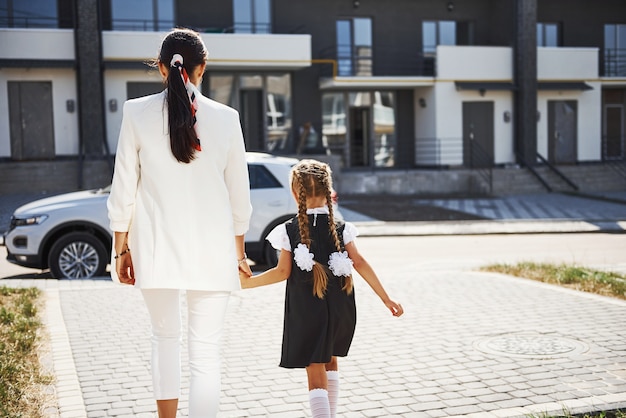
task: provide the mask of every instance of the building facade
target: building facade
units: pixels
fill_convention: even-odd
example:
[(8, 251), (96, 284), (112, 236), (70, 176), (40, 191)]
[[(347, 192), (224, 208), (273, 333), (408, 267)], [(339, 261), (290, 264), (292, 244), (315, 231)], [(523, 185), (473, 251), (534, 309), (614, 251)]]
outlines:
[[(164, 32), (175, 26), (192, 28), (201, 32), (210, 53), (202, 93), (240, 111), (247, 149), (287, 155), (312, 155), (330, 160), (344, 182), (347, 191), (411, 192), (411, 175), (426, 170), (455, 170), (535, 164), (538, 154), (556, 166), (622, 160), (626, 157), (626, 3), (620, 0), (390, 0), (318, 0), (314, 2), (283, 0), (6, 0), (0, 3), (0, 134), (0, 190), (12, 190), (18, 182), (31, 178), (50, 189), (99, 187), (109, 183), (124, 100), (162, 90), (160, 75), (147, 63), (156, 56)], [(378, 178), (396, 175), (394, 191), (376, 182)]]

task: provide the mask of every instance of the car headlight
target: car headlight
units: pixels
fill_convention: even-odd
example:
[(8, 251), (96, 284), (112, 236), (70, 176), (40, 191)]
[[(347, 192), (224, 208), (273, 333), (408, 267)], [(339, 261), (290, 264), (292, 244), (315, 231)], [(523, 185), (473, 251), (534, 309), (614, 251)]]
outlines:
[(31, 217), (23, 218), (14, 218), (12, 223), (15, 227), (26, 226), (36, 225), (40, 224), (45, 221), (48, 217), (48, 215), (36, 215)]

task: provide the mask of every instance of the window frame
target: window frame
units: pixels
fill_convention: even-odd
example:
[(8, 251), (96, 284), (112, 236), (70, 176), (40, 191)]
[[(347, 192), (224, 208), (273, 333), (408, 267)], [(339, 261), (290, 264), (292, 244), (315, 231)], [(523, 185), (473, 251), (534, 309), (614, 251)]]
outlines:
[[(115, 15), (116, 6), (115, 5), (116, 0), (111, 0), (110, 1), (111, 31), (152, 31), (156, 32), (169, 30), (176, 25), (175, 6), (175, 0), (146, 0), (151, 6), (151, 10), (148, 14), (148, 8), (144, 9), (147, 18), (135, 19), (137, 18), (120, 18)], [(171, 9), (171, 19), (163, 20), (160, 17), (166, 6), (162, 2), (168, 2)], [(127, 11), (128, 9), (120, 6), (119, 10)], [(124, 0), (117, 0), (117, 1), (124, 2)]]
[[(561, 24), (557, 22), (537, 22), (537, 47), (561, 47)], [(547, 30), (551, 28), (555, 28), (556, 34), (555, 45), (547, 44), (548, 36)]]
[[(626, 76), (626, 24), (620, 23), (616, 23), (612, 24), (604, 24), (603, 29), (604, 42), (603, 49), (603, 67), (604, 76), (611, 77), (622, 77)], [(624, 46), (620, 40), (620, 35), (623, 35)], [(609, 30), (613, 31), (612, 32), (609, 37)]]
[[(272, 0), (233, 0), (233, 33), (259, 33), (268, 34), (272, 33)], [(259, 12), (261, 7), (267, 5), (267, 21), (261, 21)], [(246, 16), (248, 16), (249, 21), (239, 21), (237, 15), (239, 14), (238, 10), (242, 10), (247, 11)]]
[[(337, 75), (342, 76), (373, 76), (373, 19), (368, 16), (359, 16), (357, 17), (341, 17), (336, 20), (335, 25), (335, 42), (337, 65)], [(359, 46), (357, 43), (357, 28), (359, 21), (366, 22), (370, 25), (367, 29), (369, 32), (369, 45), (364, 44)], [(340, 25), (347, 23), (349, 43), (340, 43)], [(358, 48), (369, 48), (369, 54), (361, 54)], [(362, 68), (366, 68), (369, 60), (369, 70), (362, 71)], [(346, 33), (343, 28), (341, 32)]]

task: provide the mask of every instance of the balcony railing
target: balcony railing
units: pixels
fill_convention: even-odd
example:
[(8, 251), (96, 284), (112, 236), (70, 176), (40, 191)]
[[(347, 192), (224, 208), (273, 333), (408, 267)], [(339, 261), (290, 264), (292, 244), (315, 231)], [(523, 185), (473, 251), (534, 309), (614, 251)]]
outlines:
[[(422, 76), (431, 77), (435, 75), (436, 54), (417, 52), (413, 54), (400, 54), (392, 53), (393, 49), (377, 44), (375, 51), (370, 47), (350, 47), (350, 45), (329, 46), (320, 50), (315, 58), (337, 60), (337, 75), (345, 77), (374, 76)], [(332, 77), (332, 70), (330, 66), (322, 67), (322, 77)]]
[(112, 30), (119, 31), (144, 31), (148, 32), (153, 31), (166, 31), (171, 29), (175, 26), (175, 22), (171, 20), (136, 19), (114, 19), (112, 22)]
[(59, 20), (57, 17), (41, 16), (2, 16), (0, 19), (0, 27), (7, 28), (59, 28)]
[(626, 161), (626, 135), (604, 135), (602, 138), (602, 157), (604, 161), (609, 161), (613, 160), (622, 161)]
[(604, 76), (609, 77), (626, 77), (626, 49), (604, 49)]
[(463, 164), (463, 143), (462, 138), (458, 137), (444, 138), (436, 138), (431, 137), (427, 138), (417, 138), (415, 142), (415, 162), (416, 166), (427, 167), (438, 167), (459, 166)]
[(483, 185), (477, 186), (484, 192), (491, 194), (493, 190), (493, 173), (494, 161), (493, 157), (474, 140), (464, 143), (463, 139), (459, 137), (451, 137), (449, 138), (417, 138), (415, 142), (415, 165), (419, 167), (445, 168), (450, 167), (461, 167), (472, 170), (480, 181), (477, 183)]

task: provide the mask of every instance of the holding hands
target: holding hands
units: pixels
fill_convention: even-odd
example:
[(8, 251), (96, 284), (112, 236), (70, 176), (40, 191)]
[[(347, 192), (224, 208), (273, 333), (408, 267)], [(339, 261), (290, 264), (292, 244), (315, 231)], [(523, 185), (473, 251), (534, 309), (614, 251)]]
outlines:
[(240, 280), (243, 284), (243, 281), (251, 277), (252, 276), (252, 272), (250, 266), (249, 266), (246, 258), (244, 257), (243, 259), (239, 260), (238, 264), (238, 268)]

